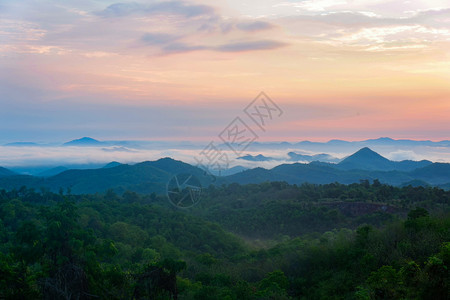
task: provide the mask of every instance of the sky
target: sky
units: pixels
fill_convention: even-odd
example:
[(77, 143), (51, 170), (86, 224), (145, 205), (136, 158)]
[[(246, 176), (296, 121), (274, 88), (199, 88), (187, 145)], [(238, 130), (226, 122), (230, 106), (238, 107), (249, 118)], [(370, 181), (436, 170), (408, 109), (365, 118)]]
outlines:
[[(0, 0), (0, 143), (20, 141), (45, 142), (63, 142), (88, 135), (101, 140), (163, 140), (208, 141), (216, 138), (238, 115), (253, 128), (261, 141), (327, 140), (332, 139), (360, 140), (385, 136), (421, 140), (442, 140), (450, 138), (450, 3), (446, 0), (422, 0), (400, 1), (377, 0), (197, 1), (98, 1)], [(283, 113), (271, 119), (263, 131), (247, 118), (244, 110), (263, 90)]]

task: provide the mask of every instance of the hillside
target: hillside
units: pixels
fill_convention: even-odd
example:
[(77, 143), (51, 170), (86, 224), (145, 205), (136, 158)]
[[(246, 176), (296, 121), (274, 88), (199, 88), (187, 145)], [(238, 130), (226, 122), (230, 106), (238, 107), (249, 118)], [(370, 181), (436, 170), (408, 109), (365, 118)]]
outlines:
[(58, 166), (60, 167), (56, 167), (48, 169), (37, 174), (38, 177), (49, 177), (54, 176), (63, 172), (69, 169), (63, 166)]
[(6, 168), (2, 167), (0, 167), (0, 177), (12, 176), (16, 174), (12, 171)]
[[(280, 182), (264, 183), (257, 185), (226, 185), (205, 189), (202, 201), (190, 210), (175, 210), (164, 197), (141, 195), (132, 192), (74, 195), (22, 188), (18, 191), (0, 191), (0, 264), (1, 268), (0, 299), (62, 299), (86, 299), (86, 293), (96, 299), (175, 299), (196, 300), (234, 299), (238, 300), (279, 299), (447, 299), (450, 245), (448, 233), (450, 219), (448, 208), (450, 193), (434, 188), (395, 187), (374, 183), (315, 185), (290, 185)], [(176, 162), (160, 161), (160, 165), (168, 164), (177, 169)]]
[(185, 163), (168, 158), (164, 158), (156, 161), (139, 163), (134, 165), (128, 165), (124, 164), (115, 167), (83, 170), (68, 170), (51, 177), (43, 178), (23, 175), (19, 176), (8, 176), (0, 179), (0, 188), (12, 189), (14, 188), (18, 189), (22, 186), (26, 186), (35, 188), (46, 187), (55, 192), (62, 188), (64, 191), (70, 189), (71, 192), (76, 194), (102, 192), (111, 189), (121, 193), (126, 190), (130, 190), (142, 193), (165, 193), (165, 189), (167, 182), (174, 174), (181, 173), (187, 173), (196, 175), (205, 185), (209, 184), (211, 177), (205, 176), (202, 170)]

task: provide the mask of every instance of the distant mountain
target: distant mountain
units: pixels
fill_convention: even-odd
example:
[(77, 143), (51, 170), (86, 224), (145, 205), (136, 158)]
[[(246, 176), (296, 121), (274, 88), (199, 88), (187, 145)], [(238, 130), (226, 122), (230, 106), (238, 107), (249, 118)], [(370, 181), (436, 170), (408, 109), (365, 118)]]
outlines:
[(358, 182), (363, 179), (371, 180), (378, 179), (384, 183), (395, 185), (423, 183), (434, 185), (444, 184), (450, 182), (450, 164), (434, 163), (427, 161), (405, 161), (397, 162), (389, 160), (368, 148), (363, 148), (352, 155), (348, 157), (338, 164), (334, 164), (322, 162), (312, 162), (308, 164), (297, 163), (291, 164), (283, 164), (269, 170), (260, 168), (247, 170), (240, 173), (225, 177), (223, 180), (228, 183), (234, 182), (243, 183), (260, 183), (266, 181), (285, 181), (292, 184), (300, 184), (306, 182), (320, 184), (337, 182), (346, 184)]
[(382, 171), (389, 171), (394, 170), (405, 171), (409, 171), (427, 166), (433, 163), (427, 160), (417, 161), (405, 160), (400, 162), (392, 161), (382, 156), (376, 152), (367, 147), (364, 147), (355, 153), (349, 156), (340, 162), (337, 167), (344, 170), (359, 170)]
[(241, 166), (238, 166), (240, 165), (229, 168), (230, 169), (221, 170), (220, 173), (216, 170), (209, 170), (209, 172), (216, 176), (227, 176), (242, 172), (243, 171), (248, 170), (248, 168)]
[[(286, 155), (288, 155), (290, 161), (295, 161), (310, 162), (314, 161), (331, 162), (338, 162), (341, 160), (340, 159), (324, 153), (318, 154), (313, 155), (301, 154), (294, 152), (290, 152)], [(255, 156), (251, 155), (247, 155), (240, 157), (236, 158), (244, 160), (256, 162), (271, 161), (282, 160), (277, 158), (265, 156), (261, 154), (255, 155)]]
[(10, 170), (3, 167), (0, 167), (0, 177), (4, 177), (16, 175), (16, 173)]
[(290, 162), (291, 161), (297, 161), (310, 162), (314, 161), (329, 162), (338, 162), (341, 160), (340, 159), (324, 153), (318, 154), (313, 155), (301, 154), (294, 152), (289, 152), (288, 154)]
[(105, 168), (109, 168), (116, 167), (122, 165), (122, 164), (116, 161), (113, 161), (109, 163), (102, 167)]
[(404, 160), (402, 161), (396, 162), (395, 160), (393, 163), (394, 167), (396, 170), (409, 171), (425, 167), (434, 164), (430, 161), (426, 160), (416, 161), (408, 160)]
[[(341, 152), (346, 151), (354, 151), (363, 147), (375, 147), (378, 149), (385, 149), (389, 148), (400, 149), (408, 149), (411, 147), (418, 147), (422, 146), (433, 147), (450, 147), (450, 141), (448, 140), (439, 141), (435, 142), (427, 140), (422, 140), (394, 139), (387, 137), (381, 137), (381, 138), (358, 141), (331, 140), (327, 142), (323, 142), (301, 141), (297, 143), (293, 143), (290, 148), (303, 149), (311, 151), (323, 151), (328, 149)], [(278, 149), (284, 149), (283, 147)]]
[(62, 145), (66, 146), (99, 146), (104, 145), (104, 143), (92, 138), (88, 137), (82, 137), (84, 138), (77, 139), (67, 142)]
[(378, 154), (367, 147), (365, 147), (341, 161), (338, 165), (340, 169), (351, 170), (351, 169), (372, 170), (391, 170), (392, 166), (391, 161)]
[(450, 163), (434, 163), (425, 167), (411, 171), (411, 175), (418, 179), (423, 180), (430, 183), (437, 184), (445, 184), (449, 182), (450, 172)]
[[(244, 184), (255, 183), (259, 183), (267, 181), (274, 181), (276, 180), (273, 175), (271, 171), (260, 167), (250, 169), (245, 171), (228, 176), (219, 179), (219, 183), (235, 183)], [(284, 181), (281, 177), (278, 181)]]
[(37, 176), (42, 177), (49, 177), (54, 176), (63, 172), (69, 169), (63, 166), (58, 166), (60, 167), (55, 167), (44, 171), (39, 173)]
[(11, 176), (0, 178), (0, 188), (10, 189), (19, 188), (23, 185), (34, 188), (47, 187), (51, 190), (57, 192), (61, 187), (65, 190), (70, 189), (74, 194), (104, 192), (109, 189), (112, 189), (119, 193), (129, 190), (144, 193), (165, 193), (167, 183), (174, 175), (182, 173), (192, 174), (197, 177), (204, 186), (208, 186), (216, 178), (207, 174), (201, 169), (182, 162), (168, 158), (164, 158), (156, 161), (148, 161), (132, 165), (123, 164), (115, 167), (79, 170), (68, 170), (54, 176), (45, 178), (21, 175), (22, 176)]
[[(19, 188), (24, 185), (33, 188), (46, 187), (53, 191), (58, 191), (61, 187), (65, 190), (70, 189), (74, 194), (103, 192), (111, 188), (119, 193), (129, 190), (141, 193), (165, 193), (167, 182), (176, 174), (185, 173), (194, 175), (200, 180), (203, 186), (237, 183), (241, 184), (258, 183), (269, 181), (285, 181), (291, 184), (300, 184), (304, 183), (321, 184), (338, 182), (344, 184), (357, 183), (361, 180), (372, 180), (377, 179), (384, 183), (398, 186), (411, 185), (422, 185), (441, 186), (446, 189), (450, 182), (450, 164), (442, 163), (420, 162), (407, 161), (399, 162), (390, 161), (368, 148), (364, 147), (338, 164), (322, 162), (283, 164), (271, 169), (257, 168), (241, 171), (230, 175), (223, 173), (221, 177), (208, 175), (204, 170), (180, 161), (169, 158), (164, 158), (154, 161), (148, 161), (132, 165), (122, 164), (105, 168), (78, 170), (68, 170), (47, 178), (22, 175), (17, 175), (6, 169), (0, 167), (0, 188), (10, 189)], [(406, 168), (409, 170), (400, 170), (394, 168)]]
[(266, 161), (271, 161), (276, 160), (275, 158), (271, 157), (267, 157), (261, 154), (259, 154), (255, 156), (249, 154), (241, 157), (236, 158), (239, 159), (249, 161), (259, 161), (257, 162)]

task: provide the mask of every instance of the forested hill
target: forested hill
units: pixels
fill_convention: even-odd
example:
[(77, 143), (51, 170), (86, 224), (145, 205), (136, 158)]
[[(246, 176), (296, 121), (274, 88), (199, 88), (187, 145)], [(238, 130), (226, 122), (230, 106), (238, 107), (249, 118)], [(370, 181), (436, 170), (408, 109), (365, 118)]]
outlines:
[(450, 248), (450, 193), (436, 188), (393, 187), (374, 182), (363, 181), (353, 185), (290, 185), (280, 182), (245, 185), (234, 184), (205, 188), (201, 202), (190, 210), (177, 210), (163, 197), (152, 195), (141, 196), (133, 192), (118, 194), (110, 190), (104, 194), (64, 195), (24, 188), (8, 191), (0, 190), (0, 299), (166, 299), (207, 300), (228, 299), (237, 300), (280, 299), (447, 299), (449, 286)]

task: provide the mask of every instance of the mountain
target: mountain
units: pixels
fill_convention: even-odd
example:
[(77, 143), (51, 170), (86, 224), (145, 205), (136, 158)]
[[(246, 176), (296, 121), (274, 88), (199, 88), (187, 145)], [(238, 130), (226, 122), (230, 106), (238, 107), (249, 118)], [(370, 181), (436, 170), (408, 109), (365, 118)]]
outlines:
[(255, 156), (249, 154), (241, 157), (236, 158), (238, 159), (250, 161), (271, 161), (276, 160), (275, 158), (271, 157), (267, 157), (261, 154), (259, 154)]
[(337, 167), (344, 170), (359, 170), (382, 171), (391, 171), (395, 170), (402, 171), (409, 171), (427, 166), (432, 164), (432, 162), (427, 160), (417, 161), (406, 160), (398, 162), (396, 161), (392, 161), (382, 156), (376, 152), (367, 147), (364, 147), (355, 153), (349, 156), (336, 165)]
[(60, 167), (55, 167), (44, 171), (37, 174), (37, 176), (42, 177), (49, 177), (54, 176), (67, 170), (69, 169), (63, 166), (58, 166)]
[(132, 165), (122, 164), (118, 166), (107, 168), (77, 170), (71, 169), (50, 177), (44, 178), (24, 175), (16, 176), (8, 176), (0, 179), (0, 188), (11, 189), (15, 188), (17, 189), (24, 185), (31, 188), (47, 187), (52, 191), (58, 192), (61, 187), (64, 191), (70, 189), (72, 193), (77, 194), (103, 192), (109, 189), (122, 193), (127, 190), (135, 191), (141, 193), (165, 193), (166, 186), (168, 182), (174, 175), (182, 173), (191, 174), (197, 177), (203, 186), (208, 186), (216, 178), (207, 174), (201, 169), (180, 161), (174, 160), (170, 158), (163, 158), (156, 161), (148, 161)]
[(379, 179), (381, 182), (393, 185), (418, 184), (419, 182), (425, 185), (434, 185), (445, 184), (450, 181), (450, 164), (440, 163), (433, 163), (429, 161), (403, 161), (399, 162), (391, 161), (368, 148), (364, 147), (338, 164), (320, 162), (284, 164), (280, 165), (269, 170), (258, 168), (249, 170), (223, 178), (226, 183), (260, 183), (266, 181), (285, 181), (292, 184), (310, 183), (321, 184), (337, 182), (346, 184), (355, 183), (365, 179), (370, 180)]
[(411, 175), (418, 179), (434, 184), (445, 184), (449, 182), (450, 172), (450, 163), (434, 163), (425, 167), (411, 171)]
[(122, 164), (116, 161), (113, 161), (109, 163), (102, 167), (105, 168), (109, 168), (116, 167), (122, 165)]
[(243, 171), (248, 170), (248, 168), (239, 165), (229, 168), (230, 169), (221, 170), (220, 173), (216, 170), (208, 170), (215, 176), (227, 176), (239, 173)]
[(391, 170), (392, 166), (391, 161), (378, 154), (366, 146), (355, 153), (342, 160), (338, 165), (340, 169), (349, 170), (353, 169), (372, 170)]
[(293, 144), (290, 148), (299, 149), (317, 152), (318, 151), (343, 152), (354, 151), (361, 148), (366, 147), (376, 148), (378, 150), (392, 151), (401, 149), (404, 150), (410, 150), (414, 147), (450, 147), (450, 140), (435, 141), (423, 140), (394, 139), (387, 137), (381, 137), (380, 138), (357, 141), (332, 140), (324, 142), (301, 141)]
[[(304, 183), (323, 184), (338, 182), (344, 184), (358, 183), (362, 180), (378, 180), (383, 183), (397, 186), (412, 185), (426, 185), (447, 187), (450, 180), (450, 164), (442, 163), (420, 162), (407, 161), (399, 162), (390, 161), (368, 148), (364, 147), (338, 164), (321, 162), (282, 164), (271, 169), (257, 168), (241, 171), (230, 175), (224, 171), (222, 176), (212, 176), (203, 170), (189, 164), (169, 158), (164, 158), (154, 161), (148, 161), (132, 165), (122, 164), (105, 168), (77, 170), (68, 170), (47, 178), (22, 175), (17, 175), (6, 169), (0, 169), (0, 174), (5, 174), (0, 179), (0, 188), (11, 189), (18, 189), (22, 186), (38, 189), (42, 187), (46, 187), (53, 191), (70, 189), (73, 194), (104, 192), (109, 189), (121, 193), (127, 190), (143, 193), (165, 193), (167, 183), (174, 175), (183, 173), (193, 175), (198, 178), (203, 186), (237, 183), (241, 184), (258, 183), (269, 181), (285, 181), (291, 184), (300, 184)], [(408, 170), (394, 169), (407, 165)]]
[[(317, 154), (313, 155), (301, 154), (294, 152), (290, 152), (286, 155), (288, 155), (290, 161), (295, 161), (310, 162), (314, 161), (331, 162), (338, 162), (341, 160), (337, 158), (325, 153)], [(281, 160), (273, 157), (268, 157), (261, 154), (256, 155), (254, 156), (249, 154), (247, 155), (236, 158), (239, 159), (249, 161), (257, 162), (268, 161), (272, 161)]]
[(0, 177), (4, 177), (16, 175), (16, 173), (8, 169), (1, 167), (0, 168)]
[(290, 162), (291, 161), (299, 161), (310, 162), (314, 161), (329, 162), (338, 162), (341, 160), (340, 159), (324, 153), (318, 154), (313, 155), (301, 154), (294, 152), (289, 152), (288, 154)]
[(82, 137), (84, 138), (77, 139), (64, 143), (63, 146), (100, 146), (104, 144), (104, 143), (92, 138), (88, 137)]
[(396, 170), (409, 171), (425, 167), (434, 164), (430, 161), (426, 160), (417, 161), (407, 160), (402, 160), (404, 161), (395, 162), (394, 160), (393, 164)]
[[(232, 175), (219, 178), (218, 182), (219, 184), (224, 183), (224, 184), (233, 183), (245, 184), (254, 183), (259, 183), (267, 181), (273, 181), (277, 180), (273, 176), (272, 171), (264, 168), (258, 167), (252, 169), (246, 170)], [(282, 181), (281, 177), (278, 181)]]

